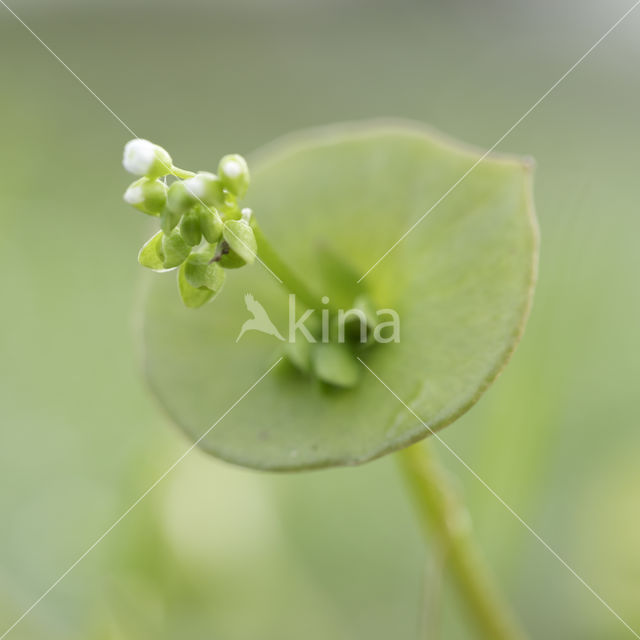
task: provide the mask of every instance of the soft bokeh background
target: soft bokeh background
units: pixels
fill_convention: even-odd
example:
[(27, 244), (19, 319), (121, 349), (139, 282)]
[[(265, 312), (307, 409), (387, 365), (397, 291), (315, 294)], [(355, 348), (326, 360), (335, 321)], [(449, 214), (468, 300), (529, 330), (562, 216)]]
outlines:
[[(147, 222), (120, 201), (127, 179), (120, 165), (121, 146), (131, 135), (0, 5), (0, 634), (189, 446), (160, 413), (139, 378), (131, 319), (139, 274), (136, 256)], [(488, 148), (629, 8), (632, 0), (444, 2), (197, 1), (6, 0), (27, 23), (137, 134), (165, 144), (180, 164), (205, 168), (230, 148), (245, 153), (283, 133), (306, 126), (373, 116), (400, 116), (427, 122), (458, 138)], [(638, 413), (640, 176), (640, 7), (500, 145), (501, 150), (530, 154), (537, 159), (536, 201), (543, 234), (540, 281), (530, 325), (513, 362), (484, 399), (442, 436), (629, 624), (640, 630), (640, 482)], [(231, 467), (195, 451), (138, 506), (6, 637), (14, 639), (161, 639), (436, 638), (425, 618), (424, 596), (438, 588), (437, 563), (421, 540), (394, 461), (389, 457), (358, 468), (276, 476)], [(623, 639), (634, 637), (440, 445), (433, 443), (442, 461), (459, 480), (484, 552), (532, 638)], [(442, 638), (474, 638), (446, 581), (440, 608)]]

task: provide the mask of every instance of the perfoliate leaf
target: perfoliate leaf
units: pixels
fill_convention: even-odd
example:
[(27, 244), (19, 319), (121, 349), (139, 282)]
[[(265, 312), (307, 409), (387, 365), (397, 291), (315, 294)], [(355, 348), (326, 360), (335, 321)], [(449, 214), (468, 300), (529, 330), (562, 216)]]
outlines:
[[(532, 203), (530, 163), (514, 157), (483, 155), (415, 125), (373, 123), (314, 130), (271, 146), (252, 171), (251, 204), (263, 232), (309, 288), (341, 305), (352, 305), (356, 296), (339, 281), (348, 270), (326, 273), (319, 266), (324, 243), (360, 277), (378, 263), (358, 285), (378, 310), (394, 309), (400, 317), (400, 343), (372, 344), (357, 354), (422, 420), (416, 419), (365, 367), (353, 388), (332, 390), (281, 362), (199, 443), (212, 454), (249, 467), (283, 470), (357, 464), (398, 449), (428, 435), (426, 427), (440, 429), (470, 409), (503, 368), (521, 336), (531, 302), (536, 271), (537, 233)], [(193, 440), (198, 438), (275, 363), (283, 343), (271, 334), (249, 330), (236, 342), (242, 327), (266, 329), (263, 311), (285, 337), (290, 305), (287, 293), (265, 269), (238, 269), (213, 304), (191, 314), (176, 301), (173, 279), (147, 274), (152, 279), (144, 305), (145, 372), (158, 399)], [(244, 297), (249, 292), (256, 303), (250, 313)], [(297, 301), (294, 311), (298, 320), (306, 309)], [(393, 245), (414, 225), (413, 230), (390, 251)], [(320, 309), (309, 320), (320, 319)]]
[(349, 262), (350, 258), (349, 254), (338, 254), (336, 250), (331, 247), (332, 237), (327, 237), (318, 242), (317, 251), (317, 265), (319, 277), (322, 281), (321, 288), (328, 288), (331, 292), (331, 301), (336, 307), (346, 309), (353, 305), (353, 301), (362, 293), (362, 285), (357, 282), (362, 273)]
[(284, 355), (291, 364), (303, 373), (309, 373), (311, 369), (311, 344), (307, 341), (302, 339), (291, 342), (287, 342), (284, 346)]

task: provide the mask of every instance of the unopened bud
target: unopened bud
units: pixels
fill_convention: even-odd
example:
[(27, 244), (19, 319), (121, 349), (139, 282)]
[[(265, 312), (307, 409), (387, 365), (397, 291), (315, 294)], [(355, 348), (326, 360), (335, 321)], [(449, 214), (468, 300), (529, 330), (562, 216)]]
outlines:
[(183, 216), (180, 226), (180, 232), (185, 242), (190, 246), (196, 246), (201, 242), (202, 236), (202, 232), (200, 226), (200, 218), (197, 211), (191, 211)]
[(216, 244), (222, 235), (223, 225), (222, 219), (216, 210), (207, 208), (201, 210), (199, 213), (201, 231), (207, 241), (211, 244)]
[(200, 172), (192, 177), (184, 180), (184, 184), (187, 191), (199, 202), (204, 205), (219, 207), (223, 205), (225, 201), (222, 181), (215, 174), (207, 172)]
[(123, 196), (125, 201), (139, 210), (149, 215), (159, 216), (164, 208), (167, 200), (167, 186), (160, 180), (143, 177), (130, 185)]
[(185, 183), (185, 181), (179, 181), (179, 180), (172, 183), (168, 190), (167, 199), (167, 204), (168, 208), (175, 213), (181, 216), (185, 214), (193, 208), (198, 202), (195, 196), (190, 192)]
[(244, 158), (237, 154), (231, 154), (223, 157), (220, 161), (218, 169), (218, 173), (223, 184), (226, 189), (237, 197), (242, 198), (245, 194), (248, 188), (250, 179), (248, 167)]
[(145, 139), (136, 138), (128, 142), (125, 146), (123, 158), (123, 166), (129, 172), (135, 175), (156, 178), (170, 173), (172, 169), (172, 160), (168, 152), (161, 147)]
[(257, 249), (257, 242), (252, 228), (247, 223), (242, 220), (230, 220), (225, 223), (223, 231), (223, 236), (231, 251), (235, 254), (245, 263), (250, 264), (255, 261)]
[(161, 228), (164, 232), (166, 234), (170, 233), (177, 225), (179, 223), (182, 216), (180, 214), (173, 211), (166, 205), (162, 212), (161, 217)]

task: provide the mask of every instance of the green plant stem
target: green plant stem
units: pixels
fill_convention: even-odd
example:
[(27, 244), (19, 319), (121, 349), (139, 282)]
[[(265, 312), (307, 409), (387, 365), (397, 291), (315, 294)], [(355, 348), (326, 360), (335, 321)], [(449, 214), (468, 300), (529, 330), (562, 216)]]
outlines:
[(171, 169), (171, 175), (175, 176), (182, 179), (193, 177), (196, 175), (195, 173), (187, 170), (181, 169), (178, 167), (173, 166)]
[(452, 572), (458, 589), (480, 633), (489, 640), (522, 640), (524, 636), (496, 587), (472, 538), (468, 513), (449, 484), (445, 475), (424, 444), (418, 444), (400, 451), (396, 456), (400, 463), (416, 505), (421, 526), (429, 537), (440, 545), (446, 561)]
[(260, 260), (281, 280), (284, 287), (291, 293), (295, 294), (296, 298), (306, 306), (311, 309), (318, 309), (323, 306), (330, 309), (327, 305), (322, 305), (321, 296), (317, 295), (286, 263), (280, 256), (260, 228), (253, 218), (251, 223), (256, 239), (258, 250), (257, 254)]

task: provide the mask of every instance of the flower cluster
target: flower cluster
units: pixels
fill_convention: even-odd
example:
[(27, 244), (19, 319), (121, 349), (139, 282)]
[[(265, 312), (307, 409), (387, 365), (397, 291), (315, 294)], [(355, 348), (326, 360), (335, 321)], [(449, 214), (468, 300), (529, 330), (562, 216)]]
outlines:
[[(249, 172), (245, 158), (236, 154), (224, 156), (219, 162), (217, 175), (209, 172), (189, 172), (174, 166), (170, 155), (161, 147), (143, 139), (135, 139), (126, 143), (123, 160), (125, 169), (139, 178), (128, 187), (123, 200), (145, 214), (159, 218), (161, 229), (140, 250), (138, 260), (140, 264), (155, 271), (178, 269), (178, 287), (184, 304), (189, 307), (198, 307), (210, 300), (220, 291), (225, 278), (225, 269), (236, 268), (253, 263), (256, 257), (257, 245), (251, 223), (251, 209), (240, 207), (239, 202), (245, 195), (249, 185)], [(170, 185), (166, 182), (168, 177), (174, 178)]]

